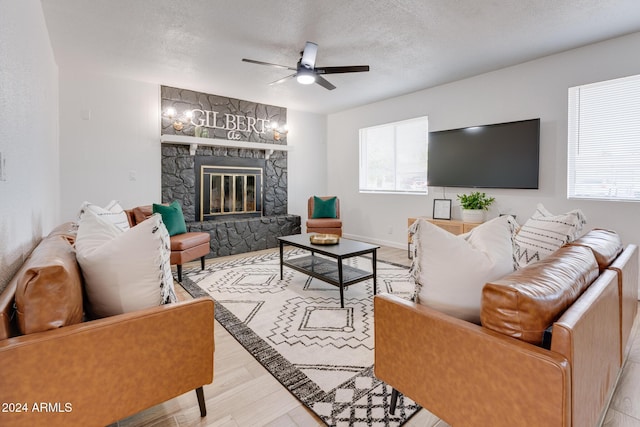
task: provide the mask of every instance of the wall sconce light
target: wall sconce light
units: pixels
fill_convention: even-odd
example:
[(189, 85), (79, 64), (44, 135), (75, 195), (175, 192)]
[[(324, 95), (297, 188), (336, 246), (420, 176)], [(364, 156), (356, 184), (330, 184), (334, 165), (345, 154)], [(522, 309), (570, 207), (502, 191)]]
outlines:
[(183, 130), (184, 126), (184, 122), (190, 120), (193, 116), (193, 110), (188, 110), (184, 112), (183, 117), (177, 117), (177, 110), (173, 107), (168, 107), (165, 112), (165, 116), (166, 116), (173, 122), (172, 125), (175, 130), (179, 131)]
[(281, 126), (279, 126), (278, 122), (272, 122), (271, 121), (270, 126), (273, 132), (273, 136), (274, 140), (279, 141), (279, 140), (287, 135), (289, 131), (287, 124), (285, 124)]

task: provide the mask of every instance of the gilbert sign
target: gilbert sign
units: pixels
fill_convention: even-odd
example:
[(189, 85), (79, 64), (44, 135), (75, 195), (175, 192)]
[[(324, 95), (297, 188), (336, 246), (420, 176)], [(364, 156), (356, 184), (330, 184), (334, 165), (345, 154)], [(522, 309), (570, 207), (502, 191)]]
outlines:
[(238, 132), (253, 132), (261, 134), (265, 133), (269, 125), (269, 120), (265, 119), (225, 113), (221, 116), (218, 111), (213, 111), (197, 109), (193, 109), (191, 117), (191, 125), (214, 129), (221, 129), (227, 131), (227, 138), (230, 140), (239, 140), (243, 136)]

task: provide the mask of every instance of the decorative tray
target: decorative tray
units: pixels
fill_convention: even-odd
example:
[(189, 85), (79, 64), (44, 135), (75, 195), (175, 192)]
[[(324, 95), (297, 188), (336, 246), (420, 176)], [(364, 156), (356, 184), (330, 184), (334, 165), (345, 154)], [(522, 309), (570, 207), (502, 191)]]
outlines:
[(331, 245), (338, 244), (340, 239), (339, 235), (329, 234), (314, 234), (310, 236), (310, 241), (312, 244), (325, 245)]

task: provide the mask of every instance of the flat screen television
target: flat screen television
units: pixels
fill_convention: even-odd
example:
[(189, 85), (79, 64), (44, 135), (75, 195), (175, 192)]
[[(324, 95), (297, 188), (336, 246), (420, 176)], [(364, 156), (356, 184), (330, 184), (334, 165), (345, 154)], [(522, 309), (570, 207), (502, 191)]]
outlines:
[(427, 182), (429, 186), (483, 188), (538, 189), (540, 119), (534, 119), (441, 131), (429, 132)]

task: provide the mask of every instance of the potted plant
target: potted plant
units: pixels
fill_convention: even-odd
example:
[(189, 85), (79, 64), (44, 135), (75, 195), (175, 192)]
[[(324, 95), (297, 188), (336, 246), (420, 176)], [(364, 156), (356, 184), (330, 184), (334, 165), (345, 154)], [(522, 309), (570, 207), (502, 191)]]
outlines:
[(495, 198), (489, 197), (483, 192), (473, 192), (467, 195), (466, 194), (458, 195), (457, 196), (461, 204), (462, 210), (462, 221), (467, 222), (476, 223), (483, 222), (485, 213), (490, 205), (495, 201)]

